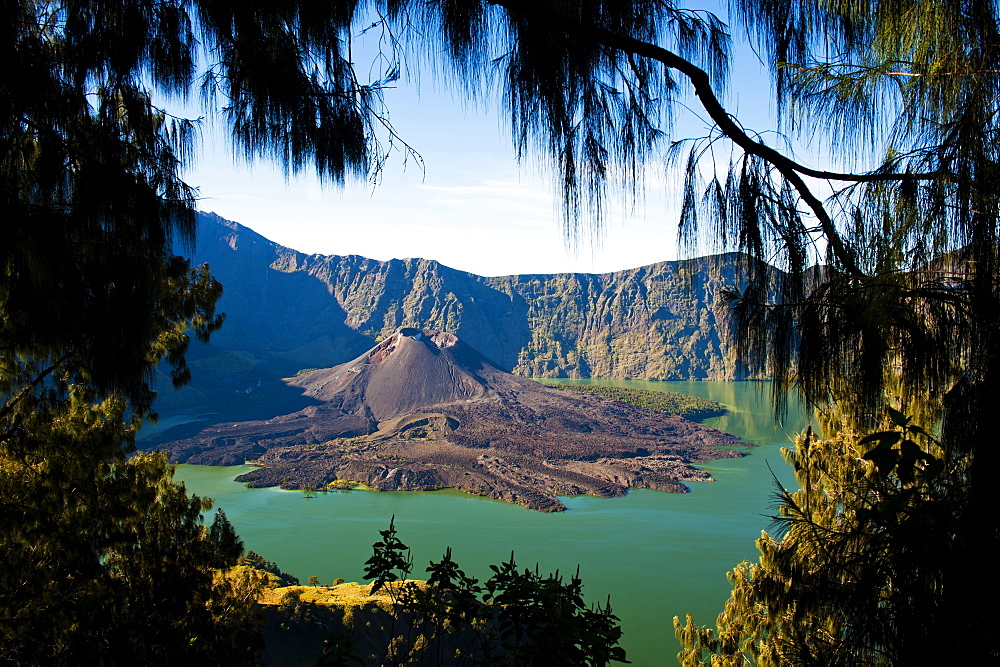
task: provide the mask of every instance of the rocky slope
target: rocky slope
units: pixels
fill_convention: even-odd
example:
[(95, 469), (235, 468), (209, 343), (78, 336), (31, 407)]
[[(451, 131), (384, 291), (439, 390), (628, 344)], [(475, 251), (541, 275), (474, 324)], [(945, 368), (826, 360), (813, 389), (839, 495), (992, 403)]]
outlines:
[(451, 487), (545, 511), (565, 509), (555, 495), (589, 494), (606, 497), (623, 495), (630, 487), (685, 492), (684, 481), (708, 481), (710, 477), (690, 464), (703, 460), (741, 455), (725, 448), (739, 443), (734, 436), (655, 411), (596, 396), (550, 388), (506, 372), (454, 335), (440, 331), (403, 328), (350, 362), (306, 373), (286, 381), (285, 412), (268, 418), (234, 421), (225, 414), (226, 422), (178, 426), (145, 443), (145, 447), (169, 449), (175, 461), (205, 464), (234, 464), (253, 458), (261, 467), (239, 478), (253, 486), (322, 487), (338, 480), (353, 480), (378, 490), (420, 490)]
[(627, 271), (604, 274), (567, 274), (484, 277), (452, 269), (427, 259), (396, 259), (384, 262), (356, 256), (306, 255), (274, 243), (241, 226), (210, 214), (202, 214), (194, 260), (208, 263), (226, 289), (220, 306), (227, 314), (227, 325), (213, 336), (213, 345), (193, 351), (196, 363), (206, 363), (222, 383), (228, 367), (244, 368), (229, 390), (245, 389), (259, 379), (245, 367), (272, 374), (343, 363), (405, 325), (453, 332), (502, 367), (519, 375), (538, 377), (591, 377), (674, 380), (736, 378), (735, 361), (727, 351), (720, 309), (720, 290), (740, 286), (745, 258), (734, 253), (678, 262), (663, 262)]

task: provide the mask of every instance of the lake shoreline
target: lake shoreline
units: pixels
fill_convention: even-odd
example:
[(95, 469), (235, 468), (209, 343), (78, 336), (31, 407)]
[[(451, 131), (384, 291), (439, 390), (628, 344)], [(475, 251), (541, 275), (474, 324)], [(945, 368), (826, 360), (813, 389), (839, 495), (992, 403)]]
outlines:
[(759, 445), (743, 458), (718, 459), (698, 466), (717, 480), (711, 484), (693, 484), (688, 494), (669, 494), (640, 489), (618, 498), (559, 496), (569, 511), (544, 515), (518, 506), (447, 490), (430, 492), (330, 493), (307, 500), (302, 493), (269, 489), (249, 489), (232, 478), (247, 467), (179, 466), (178, 475), (193, 493), (216, 498), (248, 547), (304, 581), (315, 574), (322, 581), (362, 581), (364, 562), (372, 555), (370, 546), (394, 514), (401, 538), (414, 551), (414, 578), (420, 578), (427, 561), (439, 559), (449, 545), (455, 558), (472, 577), (489, 577), (489, 565), (509, 558), (512, 549), (520, 566), (572, 573), (579, 564), (587, 600), (603, 603), (609, 593), (624, 632), (623, 643), (633, 664), (652, 667), (672, 663), (678, 648), (671, 625), (672, 617), (691, 612), (698, 624), (713, 623), (731, 590), (724, 574), (741, 561), (758, 557), (753, 541), (768, 527), (773, 509), (774, 475), (789, 488), (795, 480), (781, 459), (780, 448), (807, 425), (806, 413), (793, 403), (785, 427), (775, 425), (765, 386), (716, 381), (669, 382), (601, 381), (705, 396), (725, 404), (730, 412), (705, 423)]

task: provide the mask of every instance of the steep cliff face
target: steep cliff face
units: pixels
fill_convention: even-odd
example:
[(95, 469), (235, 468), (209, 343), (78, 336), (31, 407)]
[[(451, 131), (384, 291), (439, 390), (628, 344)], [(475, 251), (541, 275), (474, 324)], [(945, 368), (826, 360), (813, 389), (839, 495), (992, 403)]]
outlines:
[(663, 262), (631, 270), (605, 274), (565, 274), (485, 278), (484, 282), (508, 294), (514, 294), (526, 304), (530, 341), (519, 351), (513, 372), (534, 377), (591, 377), (666, 380), (689, 379), (732, 379), (735, 373), (734, 360), (725, 354), (724, 327), (718, 320), (719, 290), (739, 283), (740, 257), (733, 254), (679, 262)]
[(452, 331), (500, 366), (521, 375), (541, 377), (593, 377), (645, 379), (732, 379), (736, 372), (719, 318), (720, 290), (740, 284), (742, 257), (733, 253), (679, 262), (664, 262), (627, 271), (604, 274), (527, 275), (487, 278), (449, 268), (429, 259), (377, 261), (357, 256), (307, 255), (282, 247), (235, 223), (207, 214), (202, 216), (194, 261), (207, 261), (226, 288), (221, 307), (227, 314), (227, 325), (213, 337), (213, 349), (252, 355), (256, 360), (269, 360), (286, 372), (305, 367), (325, 367), (346, 361), (404, 326)]

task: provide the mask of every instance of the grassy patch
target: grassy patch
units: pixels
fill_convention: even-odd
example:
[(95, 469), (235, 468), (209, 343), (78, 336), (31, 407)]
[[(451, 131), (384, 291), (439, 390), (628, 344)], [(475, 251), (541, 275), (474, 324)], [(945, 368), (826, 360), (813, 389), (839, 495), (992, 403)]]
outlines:
[(541, 380), (541, 384), (558, 389), (593, 394), (625, 402), (641, 407), (655, 410), (692, 420), (700, 420), (725, 414), (726, 408), (721, 404), (712, 400), (676, 392), (670, 392), (589, 384), (585, 385), (569, 385)]

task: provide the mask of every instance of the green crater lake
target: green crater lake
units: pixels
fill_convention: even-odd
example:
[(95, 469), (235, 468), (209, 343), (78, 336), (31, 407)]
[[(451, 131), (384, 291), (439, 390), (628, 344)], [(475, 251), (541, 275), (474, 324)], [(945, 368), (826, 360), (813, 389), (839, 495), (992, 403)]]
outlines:
[(716, 482), (690, 485), (689, 495), (636, 489), (623, 498), (562, 497), (569, 511), (547, 514), (454, 491), (380, 493), (361, 491), (325, 493), (307, 500), (301, 492), (246, 488), (232, 479), (250, 468), (180, 465), (176, 476), (195, 494), (216, 498), (216, 507), (222, 507), (247, 546), (304, 581), (315, 574), (326, 585), (336, 578), (360, 582), (373, 543), (395, 514), (398, 533), (414, 554), (414, 578), (421, 578), (429, 560), (438, 560), (450, 544), (457, 562), (471, 575), (488, 579), (488, 565), (507, 559), (513, 549), (518, 565), (571, 573), (579, 566), (588, 599), (602, 602), (608, 595), (624, 629), (623, 644), (633, 665), (674, 665), (678, 645), (673, 635), (672, 618), (691, 612), (698, 624), (712, 624), (730, 593), (726, 575), (739, 561), (757, 559), (754, 541), (769, 526), (774, 510), (774, 475), (785, 486), (793, 485), (793, 474), (780, 457), (780, 448), (807, 425), (806, 411), (791, 403), (783, 426), (774, 424), (767, 386), (749, 382), (656, 382), (600, 380), (592, 383), (687, 393), (719, 401), (730, 413), (703, 422), (757, 445), (746, 458), (714, 461), (700, 467), (710, 472)]

